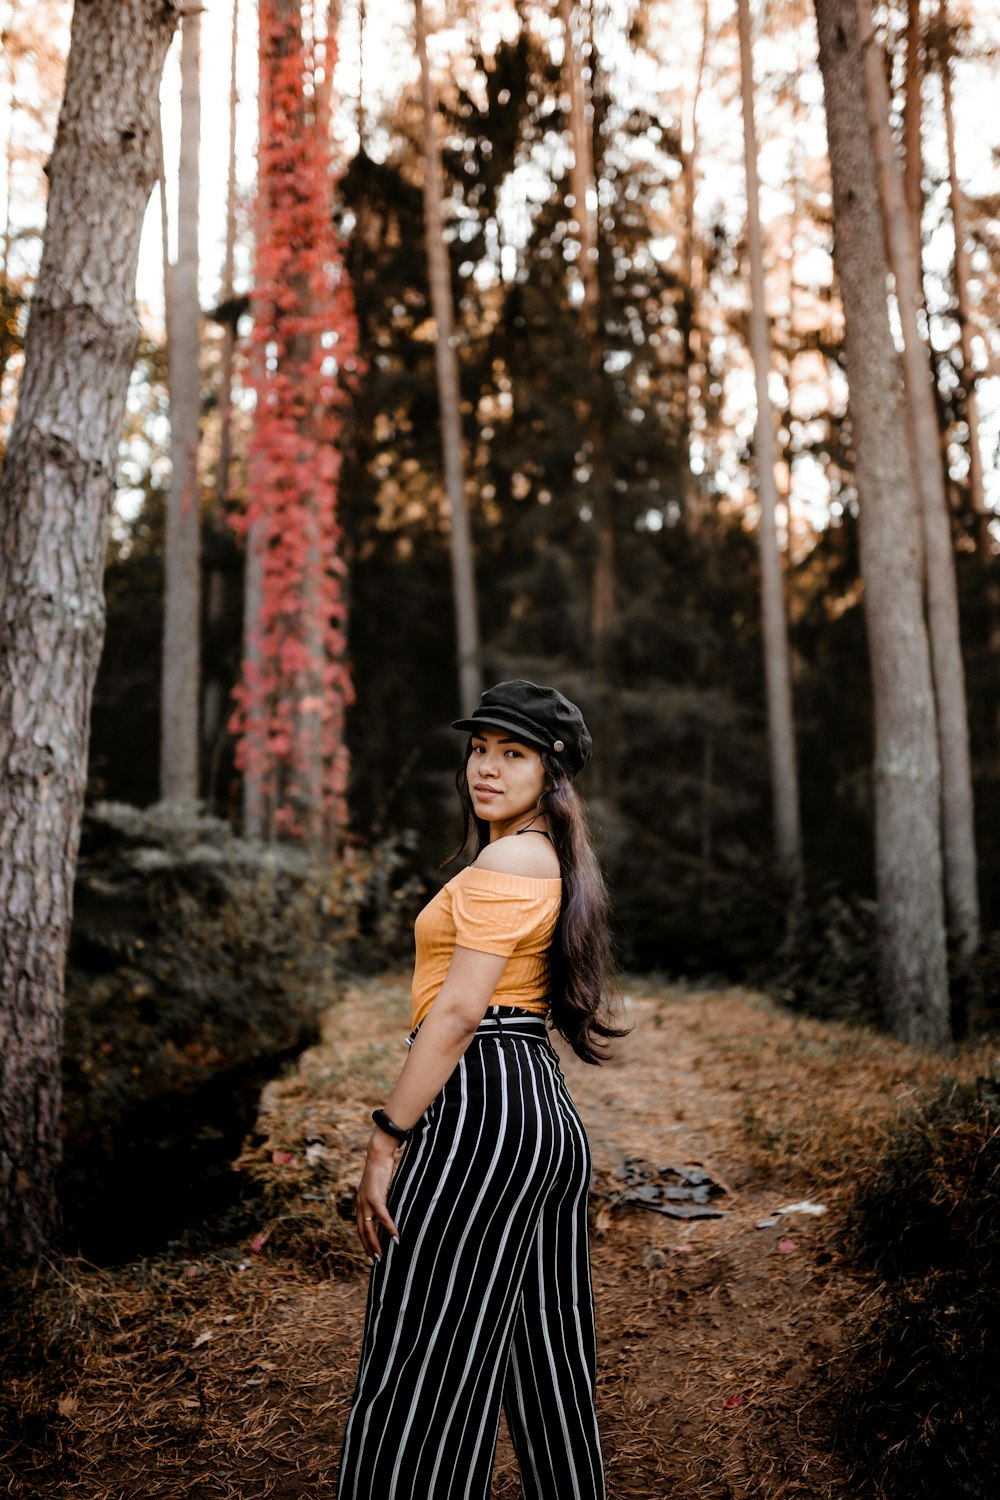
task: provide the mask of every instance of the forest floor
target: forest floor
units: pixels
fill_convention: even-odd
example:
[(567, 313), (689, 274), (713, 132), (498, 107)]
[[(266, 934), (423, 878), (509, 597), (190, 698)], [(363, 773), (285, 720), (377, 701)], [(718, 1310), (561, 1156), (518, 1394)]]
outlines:
[[(742, 989), (695, 990), (638, 979), (626, 985), (631, 1033), (600, 1070), (564, 1057), (566, 1076), (590, 1135), (596, 1167), (592, 1248), (599, 1335), (599, 1400), (610, 1500), (720, 1500), (853, 1497), (863, 1490), (832, 1436), (853, 1329), (869, 1285), (852, 1259), (847, 1211), (855, 1174), (920, 1087), (982, 1071), (985, 1051), (933, 1059), (859, 1028), (795, 1017), (764, 997)], [(249, 1242), (202, 1258), (163, 1257), (105, 1271), (68, 1259), (47, 1266), (23, 1315), (26, 1357), (3, 1399), (8, 1430), (0, 1447), (0, 1475), (16, 1500), (323, 1500), (334, 1495), (338, 1449), (353, 1385), (368, 1271), (353, 1245), (348, 1195), (362, 1161), (370, 1102), (382, 1096), (399, 1067), (408, 1014), (407, 980), (395, 973), (352, 983), (327, 1016), (323, 1041), (264, 1091), (257, 1136), (249, 1141), (240, 1165), (263, 1185), (266, 1224)], [(657, 1166), (700, 1165), (721, 1187), (721, 1218), (678, 1220), (620, 1202), (622, 1165), (634, 1157)], [(512, 1451), (502, 1427), (492, 1495), (508, 1500), (520, 1494)], [(759, 1222), (804, 1199), (826, 1208), (824, 1214), (788, 1213), (763, 1229)]]

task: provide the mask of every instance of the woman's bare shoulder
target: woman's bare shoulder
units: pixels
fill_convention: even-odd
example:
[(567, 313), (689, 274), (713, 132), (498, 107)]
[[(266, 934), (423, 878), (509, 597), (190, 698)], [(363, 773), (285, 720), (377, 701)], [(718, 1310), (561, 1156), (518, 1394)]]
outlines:
[(548, 839), (534, 834), (516, 835), (512, 834), (496, 839), (481, 850), (475, 861), (475, 867), (535, 879), (560, 879), (559, 861), (554, 848)]

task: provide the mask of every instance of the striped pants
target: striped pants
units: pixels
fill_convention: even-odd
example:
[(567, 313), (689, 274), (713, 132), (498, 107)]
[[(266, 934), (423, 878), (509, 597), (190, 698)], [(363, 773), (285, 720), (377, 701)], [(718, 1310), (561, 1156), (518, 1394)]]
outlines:
[(491, 1007), (451, 1077), (415, 1128), (392, 1182), (387, 1204), (401, 1235), (397, 1246), (382, 1233), (382, 1259), (372, 1271), (358, 1376), (341, 1461), (337, 1500), (485, 1500), (489, 1492), (501, 1404), (514, 1442), (525, 1500), (603, 1500), (605, 1489), (595, 1410), (595, 1341), (586, 1216), (591, 1164), (587, 1140), (541, 1018), (512, 1008)]

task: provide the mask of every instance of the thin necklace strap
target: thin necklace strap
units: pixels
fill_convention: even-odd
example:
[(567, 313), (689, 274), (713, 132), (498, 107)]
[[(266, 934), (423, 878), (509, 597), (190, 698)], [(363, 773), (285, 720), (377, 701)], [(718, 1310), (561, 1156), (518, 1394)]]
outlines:
[(545, 830), (526, 827), (516, 831), (516, 834), (519, 835), (525, 833), (536, 833), (551, 840), (551, 835)]

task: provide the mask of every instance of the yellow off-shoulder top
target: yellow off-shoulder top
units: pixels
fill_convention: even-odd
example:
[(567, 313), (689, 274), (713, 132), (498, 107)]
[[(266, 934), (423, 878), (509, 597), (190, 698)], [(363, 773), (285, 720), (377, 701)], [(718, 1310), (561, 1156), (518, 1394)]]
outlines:
[(562, 879), (530, 877), (469, 865), (449, 881), (420, 912), (414, 926), (416, 957), (412, 986), (412, 1024), (415, 1028), (425, 1018), (444, 980), (456, 945), (509, 958), (490, 1003), (520, 1007), (544, 1016), (548, 1009), (549, 971), (548, 953), (561, 909)]

